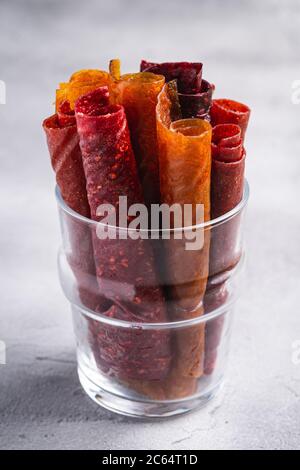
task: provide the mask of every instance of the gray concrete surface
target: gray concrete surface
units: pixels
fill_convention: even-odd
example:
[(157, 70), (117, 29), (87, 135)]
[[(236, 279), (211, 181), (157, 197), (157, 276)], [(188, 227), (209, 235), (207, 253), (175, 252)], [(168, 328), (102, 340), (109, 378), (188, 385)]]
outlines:
[[(0, 4), (0, 79), (7, 83), (7, 105), (0, 105), (1, 229), (0, 289), (1, 293), (0, 339), (7, 344), (7, 365), (0, 365), (0, 447), (7, 449), (160, 449), (296, 449), (300, 447), (300, 366), (292, 362), (293, 343), (300, 339), (299, 301), (300, 281), (299, 233), (300, 229), (299, 197), (300, 161), (300, 107), (291, 103), (291, 83), (300, 77), (300, 5), (298, 1), (157, 1), (21, 1), (2, 0)], [(73, 337), (69, 307), (59, 287), (56, 269), (56, 254), (60, 241), (59, 228), (53, 191), (54, 181), (41, 128), (42, 118), (51, 113), (56, 83), (65, 80), (76, 68), (105, 67), (109, 59), (116, 56), (123, 58), (125, 71), (135, 70), (141, 57), (160, 60), (201, 60), (205, 63), (204, 76), (217, 85), (216, 97), (228, 96), (247, 102), (253, 110), (247, 141), (247, 174), (252, 189), (247, 221), (247, 273), (237, 311), (227, 382), (223, 393), (206, 408), (187, 416), (160, 423), (138, 422), (115, 416), (99, 408), (84, 395), (77, 380)]]

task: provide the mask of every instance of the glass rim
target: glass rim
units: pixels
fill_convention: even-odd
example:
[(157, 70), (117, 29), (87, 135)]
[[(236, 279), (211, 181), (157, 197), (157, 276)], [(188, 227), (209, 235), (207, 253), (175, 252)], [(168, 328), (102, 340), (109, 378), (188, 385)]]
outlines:
[(241, 213), (247, 204), (250, 193), (249, 185), (246, 177), (244, 180), (244, 186), (243, 197), (239, 203), (231, 210), (218, 217), (195, 225), (182, 227), (178, 227), (170, 229), (165, 228), (161, 229), (135, 229), (126, 227), (104, 224), (81, 215), (72, 209), (64, 202), (58, 185), (55, 186), (55, 194), (58, 206), (67, 214), (73, 218), (81, 221), (82, 222), (97, 226), (101, 226), (106, 229), (110, 229), (129, 232), (137, 232), (141, 233), (145, 232), (149, 233), (166, 233), (164, 232), (172, 233), (195, 230), (211, 228), (225, 223), (240, 213)]

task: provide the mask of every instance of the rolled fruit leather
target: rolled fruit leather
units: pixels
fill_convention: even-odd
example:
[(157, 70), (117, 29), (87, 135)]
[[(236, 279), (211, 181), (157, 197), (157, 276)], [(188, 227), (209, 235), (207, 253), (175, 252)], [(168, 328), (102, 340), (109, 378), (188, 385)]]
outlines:
[[(111, 80), (109, 73), (101, 70), (86, 69), (75, 72), (71, 76), (69, 82), (61, 83), (56, 92), (56, 117), (52, 117), (48, 122), (46, 131), (49, 151), (52, 156), (52, 165), (56, 173), (58, 186), (61, 192), (62, 197), (68, 206), (76, 212), (85, 217), (90, 217), (90, 211), (87, 198), (85, 177), (84, 173), (74, 110), (75, 101), (82, 95), (102, 85), (109, 85)], [(95, 280), (95, 266), (93, 254), (91, 236), (85, 224), (70, 217), (68, 221), (68, 231), (70, 235), (71, 250), (72, 254), (68, 259), (76, 278), (80, 299), (85, 306), (93, 310), (98, 309), (104, 310), (110, 307), (106, 300), (100, 296), (98, 286)], [(108, 103), (108, 95), (104, 98)], [(57, 130), (49, 130), (54, 126)], [(55, 124), (58, 123), (58, 129)]]
[[(189, 397), (195, 394), (197, 390), (197, 382), (195, 378), (191, 377), (182, 377), (180, 368), (178, 366), (178, 360), (173, 353), (170, 373), (164, 380), (156, 381), (131, 381), (130, 385), (138, 392), (157, 400), (174, 400)], [(178, 99), (176, 83), (173, 82), (168, 82), (168, 91), (170, 102), (169, 101), (170, 107), (169, 111), (171, 120), (174, 121), (181, 118), (181, 111)], [(156, 259), (164, 260), (164, 251), (159, 242), (159, 247), (155, 252)], [(177, 348), (174, 342), (174, 330), (172, 333), (172, 346)]]
[[(77, 213), (84, 217), (90, 218), (90, 210), (87, 198), (86, 183), (83, 167), (75, 116), (74, 111), (70, 111), (70, 104), (66, 101), (59, 105), (58, 112), (50, 117), (45, 119), (43, 123), (43, 128), (45, 132), (52, 166), (55, 172), (57, 184), (60, 190), (61, 196), (67, 206)], [(99, 290), (95, 278), (95, 265), (94, 261), (91, 234), (89, 230), (81, 221), (74, 218), (68, 217), (66, 229), (69, 235), (68, 261), (76, 279), (79, 297), (83, 305), (88, 308), (93, 310), (103, 304), (104, 299), (99, 294)]]
[(111, 75), (113, 79), (111, 87), (112, 90), (111, 101), (124, 107), (130, 131), (132, 146), (136, 159), (144, 196), (145, 202), (148, 207), (152, 204), (158, 204), (160, 200), (159, 185), (159, 173), (157, 141), (156, 116), (156, 108), (157, 98), (164, 84), (165, 80), (163, 76), (150, 73), (136, 73), (120, 75), (120, 62), (117, 60), (112, 60), (110, 64)]
[(71, 75), (69, 82), (64, 83), (60, 83), (59, 87), (56, 91), (56, 110), (58, 110), (61, 103), (65, 101), (68, 101), (72, 110), (74, 109), (75, 103), (77, 99), (81, 96), (102, 86), (110, 86), (111, 80), (110, 74), (105, 71), (94, 69), (84, 69), (76, 72)]
[(202, 63), (196, 62), (177, 62), (155, 63), (142, 60), (140, 66), (140, 70), (159, 74), (164, 76), (167, 82), (177, 79), (178, 95), (183, 118), (196, 118), (209, 120), (210, 118), (209, 114), (214, 86), (202, 78)]
[[(161, 202), (170, 206), (177, 202), (182, 208), (184, 204), (192, 204), (194, 209), (197, 204), (204, 204), (204, 221), (210, 220), (210, 182), (211, 160), (211, 126), (207, 121), (196, 119), (184, 119), (172, 122), (171, 115), (172, 103), (170, 97), (169, 86), (165, 85), (158, 98), (157, 111), (157, 122), (159, 153)], [(209, 249), (209, 234), (207, 230), (203, 234), (204, 239), (202, 249), (187, 251), (185, 238), (176, 240), (171, 234), (171, 239), (165, 242), (166, 283), (169, 287), (169, 299), (170, 309), (169, 316), (174, 320), (183, 320), (197, 317), (203, 313), (203, 307), (202, 303), (208, 275)], [(204, 346), (204, 328), (202, 324), (179, 331), (176, 335), (176, 374), (183, 379), (187, 377), (196, 379), (203, 374)]]
[[(144, 203), (134, 156), (131, 145), (128, 127), (124, 108), (120, 105), (101, 106), (102, 95), (107, 93), (107, 87), (102, 87), (82, 97), (76, 102), (75, 111), (85, 174), (87, 183), (87, 193), (92, 219), (97, 222), (102, 219), (97, 210), (102, 203), (113, 205), (119, 217), (119, 196), (127, 196), (127, 207), (137, 203)], [(118, 231), (115, 239), (99, 239), (95, 226), (93, 232), (93, 242), (97, 279), (101, 294), (114, 303), (115, 310), (109, 314), (113, 318), (130, 322), (167, 322), (167, 314), (163, 294), (159, 286), (154, 264), (154, 257), (149, 242), (140, 238), (135, 240), (129, 237), (121, 239)], [(100, 322), (91, 321), (91, 329), (92, 345), (98, 366), (114, 377), (123, 380), (161, 380), (168, 374), (171, 360), (170, 337), (168, 331), (144, 330), (105, 325)]]
[(225, 99), (213, 99), (210, 113), (211, 119), (211, 123), (213, 127), (219, 124), (235, 124), (239, 126), (241, 130), (241, 138), (243, 144), (246, 132), (250, 116), (251, 111), (249, 107), (242, 103), (233, 100)]
[[(211, 208), (212, 220), (219, 217), (233, 209), (243, 198), (245, 162), (245, 153), (242, 140), (240, 127), (235, 124), (220, 124), (213, 127), (212, 140), (212, 162), (211, 185)], [(205, 313), (208, 313), (225, 304), (228, 298), (226, 282), (231, 272), (240, 260), (241, 254), (238, 241), (240, 222), (240, 215), (237, 215), (230, 220), (213, 228), (211, 237), (209, 277), (204, 300)], [(225, 316), (223, 315), (207, 323), (205, 333), (205, 374), (210, 375), (215, 367), (217, 356), (217, 351), (221, 338)]]

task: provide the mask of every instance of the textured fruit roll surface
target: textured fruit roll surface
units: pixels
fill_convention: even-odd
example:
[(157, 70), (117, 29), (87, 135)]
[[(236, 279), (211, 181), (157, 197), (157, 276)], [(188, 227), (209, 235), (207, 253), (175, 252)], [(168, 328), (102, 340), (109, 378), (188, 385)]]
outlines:
[(201, 84), (201, 88), (199, 93), (193, 94), (183, 94), (179, 95), (180, 102), (183, 116), (191, 118), (195, 117), (207, 120), (210, 120), (210, 115), (209, 113), (212, 101), (212, 96), (215, 88), (214, 85), (203, 79)]
[(140, 66), (140, 71), (149, 71), (153, 73), (158, 74), (164, 75), (167, 82), (177, 79), (178, 93), (185, 93), (194, 94), (199, 92), (201, 88), (202, 74), (202, 70), (203, 66), (202, 63), (184, 62), (175, 62), (155, 63), (142, 60)]
[(154, 63), (142, 60), (140, 66), (140, 70), (164, 75), (167, 82), (177, 79), (178, 95), (182, 112), (182, 116), (185, 118), (197, 118), (209, 120), (209, 114), (214, 86), (205, 80), (202, 80), (202, 63), (178, 62)]
[[(210, 375), (214, 371), (218, 354), (218, 350), (222, 337), (226, 312), (216, 318), (209, 321), (205, 327), (205, 346), (204, 369), (204, 375)], [(204, 303), (205, 315), (226, 304), (228, 297), (228, 293), (225, 282), (214, 287), (210, 286), (205, 293)]]
[(211, 119), (211, 123), (213, 127), (219, 124), (235, 124), (239, 126), (241, 130), (241, 139), (243, 143), (245, 136), (250, 116), (250, 108), (244, 104), (238, 102), (233, 100), (225, 99), (213, 99), (210, 113)]
[[(211, 161), (211, 126), (207, 121), (196, 119), (185, 119), (172, 122), (170, 111), (172, 107), (167, 84), (159, 95), (157, 110), (157, 121), (159, 153), (161, 202), (169, 205), (178, 204), (182, 207), (186, 204), (190, 204), (194, 209), (197, 204), (202, 204), (204, 208), (204, 221), (210, 220), (210, 183)], [(169, 287), (169, 300), (172, 305), (170, 314), (173, 319), (179, 320), (186, 319), (201, 315), (203, 311), (202, 302), (207, 280), (208, 273), (209, 233), (203, 231), (203, 243), (200, 250), (186, 250), (186, 239), (175, 239), (174, 234), (165, 244), (166, 274), (165, 282)], [(201, 325), (181, 331), (177, 334), (177, 368), (182, 376), (198, 377), (202, 375), (203, 367), (204, 329)]]
[(122, 75), (119, 80), (115, 80), (112, 86), (112, 100), (116, 103), (122, 105), (125, 109), (130, 131), (132, 144), (137, 163), (145, 200), (148, 207), (153, 203), (159, 203), (160, 198), (159, 189), (159, 174), (157, 140), (156, 117), (156, 108), (157, 98), (165, 82), (164, 77), (150, 73), (137, 73), (133, 74)]
[[(98, 221), (102, 219), (97, 210), (101, 204), (110, 204), (119, 216), (119, 196), (126, 196), (128, 207), (136, 203), (144, 203), (134, 156), (131, 145), (128, 127), (124, 108), (120, 105), (103, 106), (101, 102), (103, 94), (107, 92), (107, 88), (103, 87), (82, 97), (76, 102), (75, 111), (85, 174), (87, 183), (87, 194), (93, 220)], [(126, 239), (121, 239), (121, 234), (125, 229), (119, 228), (116, 232), (116, 238), (99, 239), (99, 225), (95, 224), (93, 239), (97, 278), (100, 291), (105, 297), (114, 302), (116, 309), (111, 316), (128, 321), (145, 322), (167, 322), (165, 302), (154, 267), (154, 258), (150, 241), (141, 239), (133, 239), (127, 235)], [(159, 380), (167, 375), (170, 364), (170, 345), (168, 332), (152, 330), (135, 330), (97, 324), (95, 331), (99, 346), (94, 354), (101, 357), (100, 364), (104, 362), (109, 365), (110, 372), (117, 378)]]
[[(233, 209), (242, 200), (244, 186), (245, 152), (243, 146), (240, 127), (235, 124), (221, 124), (213, 127), (212, 140), (212, 164), (211, 187), (211, 213), (213, 219), (219, 217)], [(209, 277), (204, 302), (205, 314), (225, 304), (228, 298), (226, 282), (232, 270), (237, 264), (241, 256), (239, 238), (240, 225), (241, 219), (239, 214), (231, 219), (214, 227), (211, 236)], [(206, 324), (205, 339), (205, 373), (210, 375), (213, 371), (217, 357), (217, 350), (222, 334), (224, 317), (222, 316), (210, 321)]]
[[(84, 173), (81, 153), (74, 112), (70, 110), (69, 102), (65, 102), (59, 106), (58, 113), (44, 120), (43, 125), (46, 136), (52, 166), (55, 172), (57, 184), (60, 190), (61, 196), (67, 206), (80, 215), (86, 217), (90, 217), (90, 210), (87, 197), (86, 186), (86, 182)], [(97, 284), (95, 281), (95, 265), (94, 261), (91, 234), (88, 227), (79, 219), (67, 215), (64, 219), (66, 222), (65, 229), (68, 235), (69, 243), (69, 247), (67, 247), (68, 261), (75, 275), (80, 299), (84, 306), (94, 309), (102, 303)]]
[[(213, 219), (219, 217), (233, 209), (241, 200), (243, 196), (244, 184), (245, 160), (245, 152), (241, 138), (241, 132), (239, 126), (230, 124), (224, 124), (213, 127), (212, 158), (211, 191), (211, 213)], [(237, 244), (240, 221), (240, 217), (237, 216), (232, 219), (214, 228), (211, 242), (210, 265), (210, 277), (219, 275), (235, 266), (241, 256)], [(223, 138), (219, 136), (223, 132)], [(233, 134), (229, 138), (228, 133)]]
[[(89, 319), (88, 332), (89, 330), (89, 340), (98, 367), (106, 374), (124, 382), (129, 387), (144, 395), (154, 399), (157, 398), (160, 385), (168, 374), (170, 366), (170, 355), (169, 334), (158, 330), (143, 330), (140, 326), (127, 328), (121, 326), (109, 325), (103, 323), (99, 321)], [(99, 308), (98, 313), (102, 313), (112, 319), (121, 320), (128, 322), (136, 321), (139, 322), (144, 321), (137, 312), (133, 312), (128, 310), (117, 304), (113, 304), (108, 310), (102, 312)]]
[(88, 70), (81, 70), (74, 73), (70, 78), (69, 82), (61, 83), (58, 90), (56, 90), (56, 110), (58, 110), (62, 102), (69, 101), (71, 109), (74, 109), (75, 103), (77, 99), (81, 96), (102, 86), (110, 86), (111, 78), (108, 72), (100, 70), (86, 69)]

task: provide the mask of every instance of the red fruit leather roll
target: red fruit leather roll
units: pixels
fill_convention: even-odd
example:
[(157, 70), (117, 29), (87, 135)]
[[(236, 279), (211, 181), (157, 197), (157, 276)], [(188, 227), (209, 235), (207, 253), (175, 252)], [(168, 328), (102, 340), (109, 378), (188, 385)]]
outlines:
[(250, 108), (244, 104), (238, 102), (233, 100), (225, 99), (213, 99), (210, 111), (211, 123), (213, 127), (219, 124), (235, 124), (239, 126), (241, 130), (241, 139), (244, 143), (245, 134), (247, 129), (250, 115)]
[[(112, 205), (116, 210), (116, 215), (119, 216), (119, 196), (126, 196), (128, 207), (136, 203), (143, 203), (142, 191), (138, 177), (135, 159), (131, 146), (129, 132), (124, 108), (120, 105), (101, 106), (102, 93), (107, 93), (107, 87), (102, 87), (80, 98), (75, 105), (75, 111), (85, 174), (87, 183), (87, 193), (92, 219), (96, 221), (102, 220), (96, 209), (103, 203)], [(114, 239), (99, 239), (95, 228), (92, 233), (98, 285), (102, 295), (114, 302), (115, 308), (109, 313), (110, 317), (133, 322), (163, 322), (167, 321), (164, 299), (156, 277), (153, 253), (149, 241), (141, 239), (134, 240), (128, 236), (124, 239), (119, 239), (119, 231)], [(92, 333), (96, 339), (95, 356), (99, 366), (103, 368), (103, 363), (111, 375), (124, 380), (136, 379), (159, 380), (168, 374), (171, 359), (169, 333), (164, 331), (127, 329), (94, 322)]]
[[(76, 124), (75, 114), (70, 109), (69, 102), (64, 102), (59, 108), (58, 113), (44, 120), (43, 127), (46, 134), (47, 142), (53, 168), (56, 174), (56, 180), (63, 200), (72, 210), (85, 217), (90, 217), (90, 212), (86, 190), (86, 182), (83, 167), (80, 147)], [(70, 252), (68, 256), (68, 261), (75, 275), (80, 299), (85, 306), (91, 309), (95, 309), (102, 301), (98, 293), (98, 287), (95, 281), (95, 268), (92, 245), (91, 234), (84, 224), (79, 220), (69, 217), (67, 220), (67, 225), (66, 229), (70, 236)]]
[[(234, 124), (221, 124), (213, 127), (212, 138), (212, 159), (211, 182), (211, 207), (212, 219), (219, 217), (234, 208), (241, 200), (243, 196), (245, 160), (245, 153), (241, 137), (241, 130), (239, 126)], [(229, 277), (231, 271), (238, 262), (241, 255), (238, 244), (238, 235), (241, 217), (237, 215), (230, 220), (223, 224), (214, 227), (211, 233), (209, 276), (204, 302), (205, 314), (225, 304), (228, 297), (225, 280)], [(221, 338), (224, 320), (223, 315), (207, 323), (205, 333), (205, 355), (204, 372), (209, 375), (213, 372), (217, 355), (217, 349)]]
[(177, 79), (178, 96), (181, 108), (182, 116), (184, 118), (197, 118), (209, 120), (209, 114), (214, 86), (205, 80), (202, 79), (202, 63), (185, 62), (155, 63), (142, 60), (140, 66), (140, 70), (154, 73), (164, 75), (167, 82)]
[[(245, 152), (241, 138), (241, 131), (239, 126), (231, 124), (224, 124), (213, 127), (212, 148), (211, 199), (211, 209), (212, 219), (219, 217), (233, 209), (241, 200), (243, 196), (244, 182), (245, 158)], [(240, 255), (236, 250), (237, 233), (239, 228), (240, 220), (238, 215), (231, 220), (214, 228), (212, 236), (212, 247), (210, 253), (210, 259), (209, 278), (216, 277), (233, 268), (238, 262)]]
[(46, 135), (52, 166), (56, 174), (56, 180), (61, 192), (62, 197), (66, 204), (73, 210), (83, 216), (89, 217), (90, 213), (86, 190), (86, 183), (84, 174), (80, 147), (76, 124), (75, 114), (70, 110), (68, 102), (63, 102), (58, 113), (44, 120), (43, 125)]

